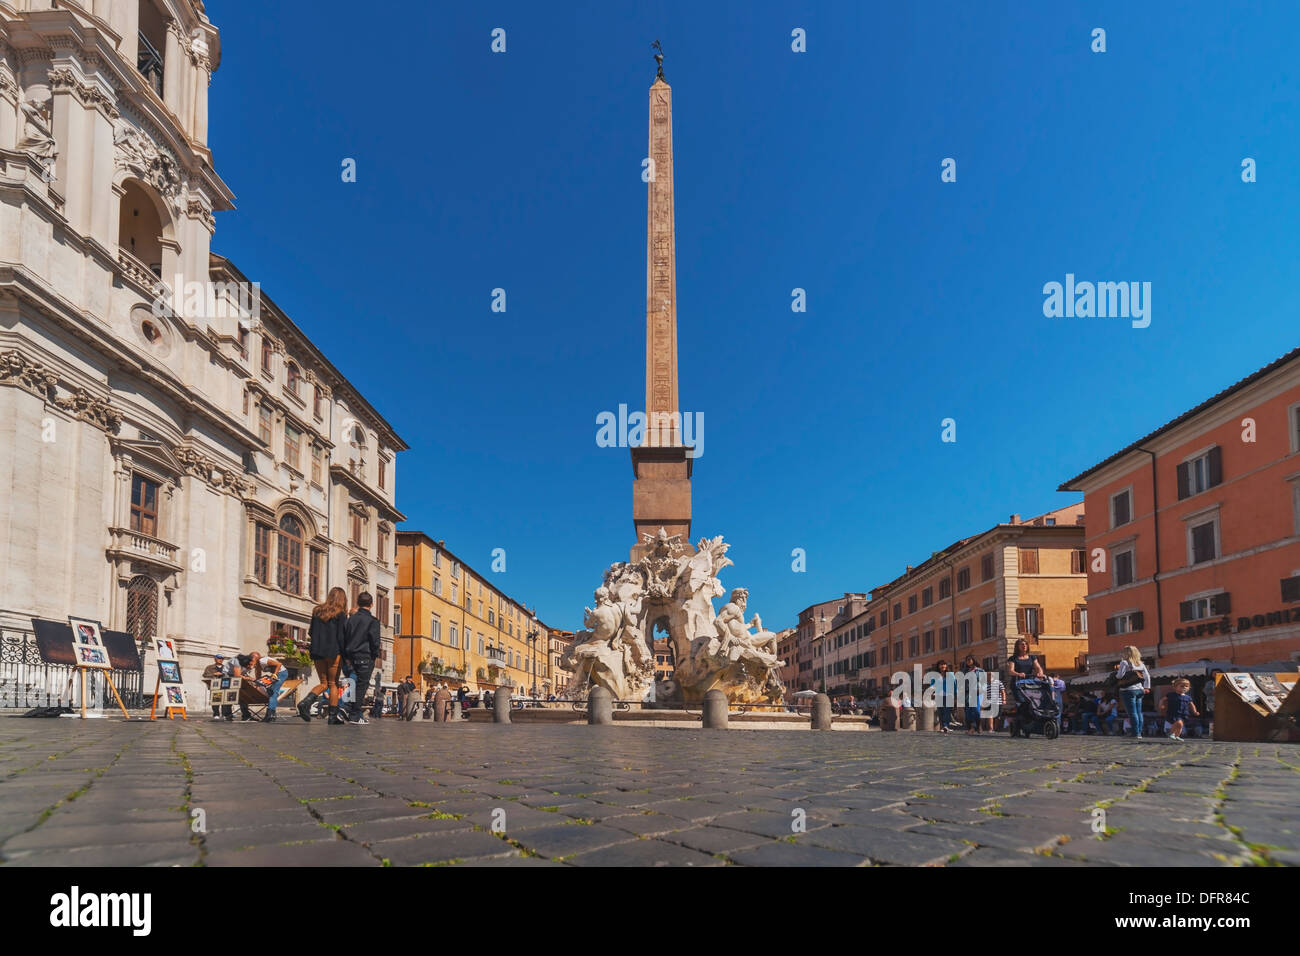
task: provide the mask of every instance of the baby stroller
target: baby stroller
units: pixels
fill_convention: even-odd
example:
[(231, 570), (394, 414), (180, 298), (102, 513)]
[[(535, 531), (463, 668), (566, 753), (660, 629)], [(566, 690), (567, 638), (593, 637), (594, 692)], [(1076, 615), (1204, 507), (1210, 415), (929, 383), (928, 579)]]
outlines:
[(1049, 680), (1025, 679), (1014, 682), (1014, 689), (1017, 705), (1010, 732), (1013, 737), (1023, 735), (1028, 738), (1033, 733), (1040, 733), (1049, 740), (1059, 737), (1060, 728), (1058, 723), (1061, 703)]

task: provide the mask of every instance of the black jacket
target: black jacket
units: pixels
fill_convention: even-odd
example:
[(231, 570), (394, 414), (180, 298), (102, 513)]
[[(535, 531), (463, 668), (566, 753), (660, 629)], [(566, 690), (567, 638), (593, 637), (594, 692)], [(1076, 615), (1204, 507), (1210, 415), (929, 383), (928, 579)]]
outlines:
[(373, 660), (379, 659), (381, 648), (381, 631), (379, 622), (366, 608), (362, 608), (348, 618), (343, 630), (344, 655), (350, 658), (369, 657)]
[(310, 657), (314, 660), (330, 660), (343, 653), (343, 640), (345, 621), (345, 615), (340, 614), (329, 620), (323, 620), (314, 613), (309, 624), (310, 647)]

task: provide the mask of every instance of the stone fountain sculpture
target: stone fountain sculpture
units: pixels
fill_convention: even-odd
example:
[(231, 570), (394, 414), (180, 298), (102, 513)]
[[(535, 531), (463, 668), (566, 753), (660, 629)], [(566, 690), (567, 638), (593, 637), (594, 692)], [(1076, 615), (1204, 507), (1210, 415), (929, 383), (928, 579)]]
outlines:
[[(586, 608), (585, 629), (578, 632), (562, 663), (575, 674), (574, 686), (605, 686), (617, 700), (638, 701), (652, 697), (656, 702), (685, 703), (701, 701), (710, 690), (721, 689), (732, 703), (780, 704), (785, 687), (780, 681), (776, 634), (764, 629), (757, 614), (748, 625), (744, 619), (748, 593), (743, 587), (732, 590), (729, 601), (715, 615), (713, 599), (725, 594), (717, 575), (733, 562), (725, 556), (729, 546), (720, 537), (701, 539), (695, 551), (661, 528), (657, 535), (643, 534), (644, 556), (636, 563), (616, 562), (605, 571), (603, 583), (595, 592), (595, 608)], [(656, 625), (666, 632), (675, 657), (674, 680), (656, 683), (652, 644)]]

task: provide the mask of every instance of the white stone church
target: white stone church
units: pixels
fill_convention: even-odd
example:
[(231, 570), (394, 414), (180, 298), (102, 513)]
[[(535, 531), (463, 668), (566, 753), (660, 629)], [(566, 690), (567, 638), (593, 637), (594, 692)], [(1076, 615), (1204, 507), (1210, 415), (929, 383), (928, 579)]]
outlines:
[(220, 61), (220, 36), (196, 0), (0, 0), (0, 630), (10, 643), (32, 632), (32, 617), (63, 621), (69, 614), (99, 619), (106, 629), (132, 632), (145, 655), (144, 689), (153, 694), (153, 640), (167, 635), (177, 641), (192, 713), (207, 704), (199, 675), (214, 651), (265, 651), (272, 632), (304, 638), (312, 607), (332, 585), (372, 593), (391, 649), (391, 597), (395, 586), (396, 454), (408, 446), (286, 315), (230, 262), (210, 252), (217, 211), (233, 209), (233, 194), (214, 169), (206, 139), (209, 82)]

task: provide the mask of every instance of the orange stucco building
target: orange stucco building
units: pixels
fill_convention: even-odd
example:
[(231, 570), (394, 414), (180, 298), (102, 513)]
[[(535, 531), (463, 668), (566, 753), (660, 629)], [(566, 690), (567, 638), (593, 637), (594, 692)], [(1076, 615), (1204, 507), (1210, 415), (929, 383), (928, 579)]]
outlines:
[(1241, 666), (1300, 660), (1300, 349), (1296, 349), (1061, 485), (1061, 490), (1083, 492), (1089, 518), (1087, 527), (1090, 670), (1107, 670), (1125, 644), (1137, 645), (1144, 658), (1161, 666), (1192, 663)]

